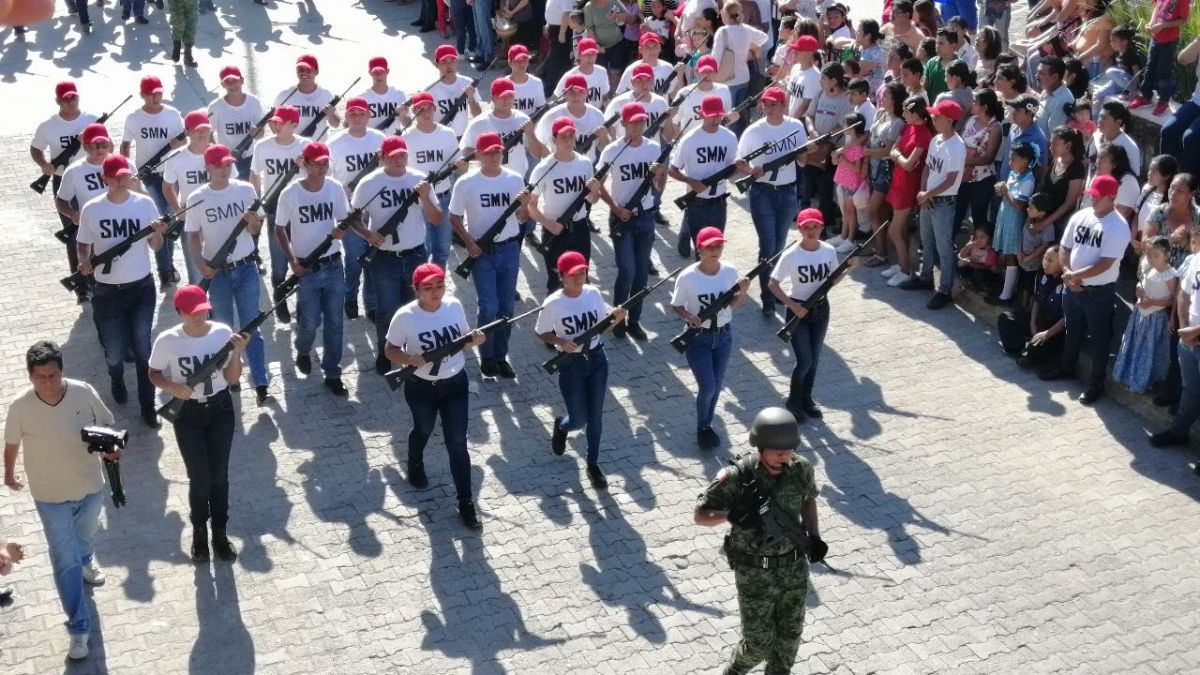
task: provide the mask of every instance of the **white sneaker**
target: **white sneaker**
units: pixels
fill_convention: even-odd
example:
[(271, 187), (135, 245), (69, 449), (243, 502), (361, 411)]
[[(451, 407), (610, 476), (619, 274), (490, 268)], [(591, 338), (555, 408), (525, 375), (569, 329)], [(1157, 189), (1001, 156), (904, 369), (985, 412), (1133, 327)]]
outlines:
[(100, 585), (104, 583), (106, 579), (106, 575), (93, 558), (93, 559), (88, 565), (83, 567), (83, 577), (85, 582), (92, 585)]
[(901, 267), (897, 264), (893, 264), (893, 265), (881, 271), (880, 275), (885, 278), (890, 278), (896, 274), (900, 272)]
[(852, 241), (844, 241), (839, 245), (835, 245), (835, 251), (839, 254), (846, 254), (851, 252), (855, 250), (858, 246)]
[(82, 660), (88, 657), (89, 651), (88, 643), (89, 639), (89, 634), (70, 635), (70, 646), (68, 652), (68, 658), (74, 660)]
[(898, 272), (891, 276), (887, 282), (887, 286), (892, 287), (898, 287), (911, 279), (910, 275), (898, 271)]
[(836, 235), (827, 239), (826, 238), (826, 242), (832, 246), (837, 247), (843, 244), (845, 241), (840, 235)]

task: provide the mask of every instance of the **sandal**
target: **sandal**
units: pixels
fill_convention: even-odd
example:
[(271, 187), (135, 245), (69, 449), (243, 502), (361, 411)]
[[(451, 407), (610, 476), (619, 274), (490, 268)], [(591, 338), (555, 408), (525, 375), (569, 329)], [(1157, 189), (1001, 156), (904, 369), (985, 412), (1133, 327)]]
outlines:
[(863, 263), (867, 267), (879, 267), (887, 264), (887, 259), (882, 257), (878, 254), (874, 253)]

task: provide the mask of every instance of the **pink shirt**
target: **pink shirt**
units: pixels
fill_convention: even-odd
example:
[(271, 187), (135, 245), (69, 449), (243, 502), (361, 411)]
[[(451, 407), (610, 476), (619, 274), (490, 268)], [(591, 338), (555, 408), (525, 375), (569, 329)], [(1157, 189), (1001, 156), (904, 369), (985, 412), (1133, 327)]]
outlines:
[(857, 190), (865, 179), (854, 164), (865, 157), (865, 150), (863, 145), (855, 144), (845, 147), (835, 172), (834, 180), (836, 184), (844, 187), (851, 191)]

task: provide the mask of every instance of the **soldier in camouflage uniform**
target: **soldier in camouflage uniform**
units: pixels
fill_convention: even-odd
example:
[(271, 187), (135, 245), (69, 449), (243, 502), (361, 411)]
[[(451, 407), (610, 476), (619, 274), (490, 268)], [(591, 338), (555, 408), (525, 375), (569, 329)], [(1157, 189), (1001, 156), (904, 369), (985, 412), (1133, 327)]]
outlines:
[[(820, 538), (816, 502), (817, 491), (812, 465), (793, 454), (800, 441), (799, 426), (786, 408), (763, 409), (755, 419), (750, 432), (750, 443), (758, 449), (720, 472), (710, 486), (700, 496), (694, 516), (697, 525), (718, 526), (728, 521), (733, 527), (725, 539), (724, 552), (734, 572), (742, 624), (742, 637), (724, 674), (741, 675), (766, 660), (766, 675), (790, 673), (800, 645), (808, 584), (808, 562), (822, 561), (828, 548)], [(792, 537), (781, 536), (781, 528), (773, 525), (789, 518)]]
[(196, 24), (198, 19), (199, 7), (198, 0), (169, 0), (169, 20), (172, 30), (173, 43), (172, 48), (172, 61), (178, 63), (180, 56), (181, 47), (184, 51), (184, 62), (189, 68), (198, 66), (193, 57), (192, 50), (195, 40)]

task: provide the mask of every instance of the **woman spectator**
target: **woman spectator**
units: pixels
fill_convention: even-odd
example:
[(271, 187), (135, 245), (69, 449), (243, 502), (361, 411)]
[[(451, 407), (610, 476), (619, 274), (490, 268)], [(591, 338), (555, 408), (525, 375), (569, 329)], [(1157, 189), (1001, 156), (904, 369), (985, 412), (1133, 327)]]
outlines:
[(500, 0), (498, 14), (504, 18), (516, 24), (517, 31), (512, 40), (512, 44), (525, 44), (532, 50), (537, 48), (539, 41), (537, 40), (538, 28), (533, 7), (532, 0)]
[(990, 26), (982, 27), (975, 39), (975, 47), (978, 54), (978, 61), (975, 67), (977, 79), (980, 83), (986, 85), (994, 76), (997, 65), (997, 60), (1002, 50), (1001, 36), (997, 29)]
[(1109, 175), (1118, 180), (1118, 191), (1115, 202), (1115, 208), (1131, 227), (1131, 236), (1136, 228), (1136, 221), (1135, 216), (1140, 194), (1140, 188), (1136, 175), (1130, 165), (1128, 155), (1123, 147), (1109, 144), (1099, 154), (1096, 167), (1096, 175)]
[[(544, 32), (549, 45), (549, 52), (543, 66), (542, 76), (546, 98), (550, 99), (559, 80), (572, 66), (573, 41), (568, 17), (574, 8), (573, 0), (546, 0), (545, 9), (545, 27)], [(460, 45), (459, 52), (463, 51)], [(451, 0), (456, 2), (461, 0)]]
[(627, 17), (625, 5), (619, 0), (587, 0), (582, 8), (586, 33), (597, 42), (602, 51), (596, 62), (607, 69), (610, 80), (610, 90), (615, 88), (621, 74), (628, 64), (629, 55), (626, 51), (623, 33), (624, 23)]
[[(1200, 208), (1195, 201), (1196, 192), (1200, 187), (1200, 182), (1195, 175), (1188, 173), (1178, 173), (1172, 178), (1167, 194), (1166, 201), (1154, 209), (1147, 218), (1146, 236), (1159, 235), (1172, 236), (1181, 230), (1185, 233), (1195, 232), (1200, 225)], [(1175, 253), (1172, 257), (1172, 264), (1179, 267), (1181, 255)]]
[[(884, 84), (885, 66), (887, 62), (884, 48), (880, 44), (883, 38), (879, 23), (872, 19), (866, 19), (859, 22), (857, 37), (857, 42), (859, 49), (859, 59), (861, 70), (861, 76), (868, 80), (872, 94)], [(873, 120), (867, 120), (869, 125)]]
[[(896, 45), (887, 52), (886, 69), (883, 76), (883, 84), (875, 92), (875, 102), (881, 101), (883, 93), (883, 88), (893, 83), (903, 83), (903, 63), (913, 58), (911, 49), (902, 43)], [(907, 94), (903, 97), (907, 99)]]
[(1068, 127), (1060, 126), (1052, 132), (1049, 149), (1053, 161), (1041, 182), (1038, 190), (1051, 195), (1051, 210), (1045, 218), (1038, 220), (1030, 219), (1028, 226), (1035, 234), (1039, 234), (1047, 227), (1054, 227), (1056, 239), (1060, 239), (1069, 218), (1077, 210), (1080, 198), (1083, 192), (1087, 173), (1084, 164), (1084, 147), (1082, 133)]
[[(1193, 174), (1200, 174), (1200, 86), (1197, 86), (1191, 98), (1177, 109), (1162, 128), (1161, 139), (1161, 153), (1174, 155), (1180, 159), (1181, 169)], [(1177, 61), (1183, 65), (1195, 63), (1197, 77), (1200, 78), (1200, 35), (1178, 54)]]
[(935, 36), (937, 31), (941, 24), (941, 21), (938, 10), (935, 4), (932, 0), (919, 0), (913, 5), (914, 11), (913, 22), (919, 29), (929, 37)]
[[(751, 74), (748, 61), (757, 60), (768, 38), (767, 34), (753, 27), (742, 24), (742, 7), (739, 0), (731, 0), (722, 7), (720, 14), (723, 25), (716, 31), (712, 52), (719, 62), (718, 80), (723, 73), (729, 74), (727, 79), (721, 80), (730, 88), (735, 108), (747, 98)], [(746, 115), (730, 126), (732, 130), (739, 135), (745, 127)]]
[[(894, 162), (889, 158), (904, 127), (903, 104), (906, 97), (903, 85), (898, 82), (893, 82), (884, 86), (880, 95), (877, 115), (870, 129), (867, 152), (869, 162), (868, 175), (872, 191), (867, 212), (872, 229), (877, 229), (885, 221), (886, 199), (894, 171)], [(887, 237), (878, 239), (877, 251), (865, 262), (868, 267), (882, 266), (887, 263)]]
[[(850, 100), (847, 90), (845, 73), (840, 63), (830, 63), (821, 68), (820, 93), (809, 110), (808, 116), (812, 121), (813, 133), (818, 136), (833, 133), (842, 127), (846, 115), (854, 112), (854, 105)], [(815, 198), (822, 213), (827, 214), (825, 220), (832, 225), (839, 214), (834, 193), (834, 167), (827, 161), (834, 147), (834, 142), (821, 142), (807, 150), (803, 203), (810, 206)]]
[(893, 178), (887, 194), (887, 202), (893, 209), (893, 221), (888, 233), (889, 240), (895, 250), (897, 263), (882, 272), (890, 287), (897, 287), (911, 278), (911, 262), (909, 258), (909, 221), (921, 184), (926, 155), (933, 135), (932, 121), (924, 98), (920, 96), (909, 96), (903, 104), (903, 118), (906, 125), (889, 157), (894, 163)]
[(1066, 69), (1064, 77), (1064, 84), (1071, 92), (1075, 100), (1086, 97), (1090, 90), (1089, 88), (1091, 77), (1085, 68), (1083, 63), (1077, 59), (1070, 57), (1064, 58), (1064, 65)]
[(1143, 242), (1154, 235), (1167, 234), (1159, 230), (1157, 225), (1150, 222), (1149, 217), (1159, 206), (1167, 202), (1169, 189), (1178, 171), (1178, 163), (1172, 155), (1159, 155), (1152, 159), (1148, 170), (1146, 184), (1141, 193), (1136, 224), (1131, 245), (1135, 252), (1139, 254), (1143, 253)]
[(1026, 92), (1029, 87), (1025, 76), (1016, 65), (1001, 65), (997, 70), (992, 83), (994, 88), (1002, 101), (1011, 100)]
[(992, 227), (988, 216), (995, 193), (995, 164), (1001, 143), (1001, 120), (1003, 116), (1003, 107), (994, 91), (985, 88), (976, 91), (970, 107), (971, 116), (967, 120), (961, 135), (966, 146), (966, 171), (957, 196), (955, 223), (960, 225), (969, 208), (974, 228), (985, 228), (990, 232)]

